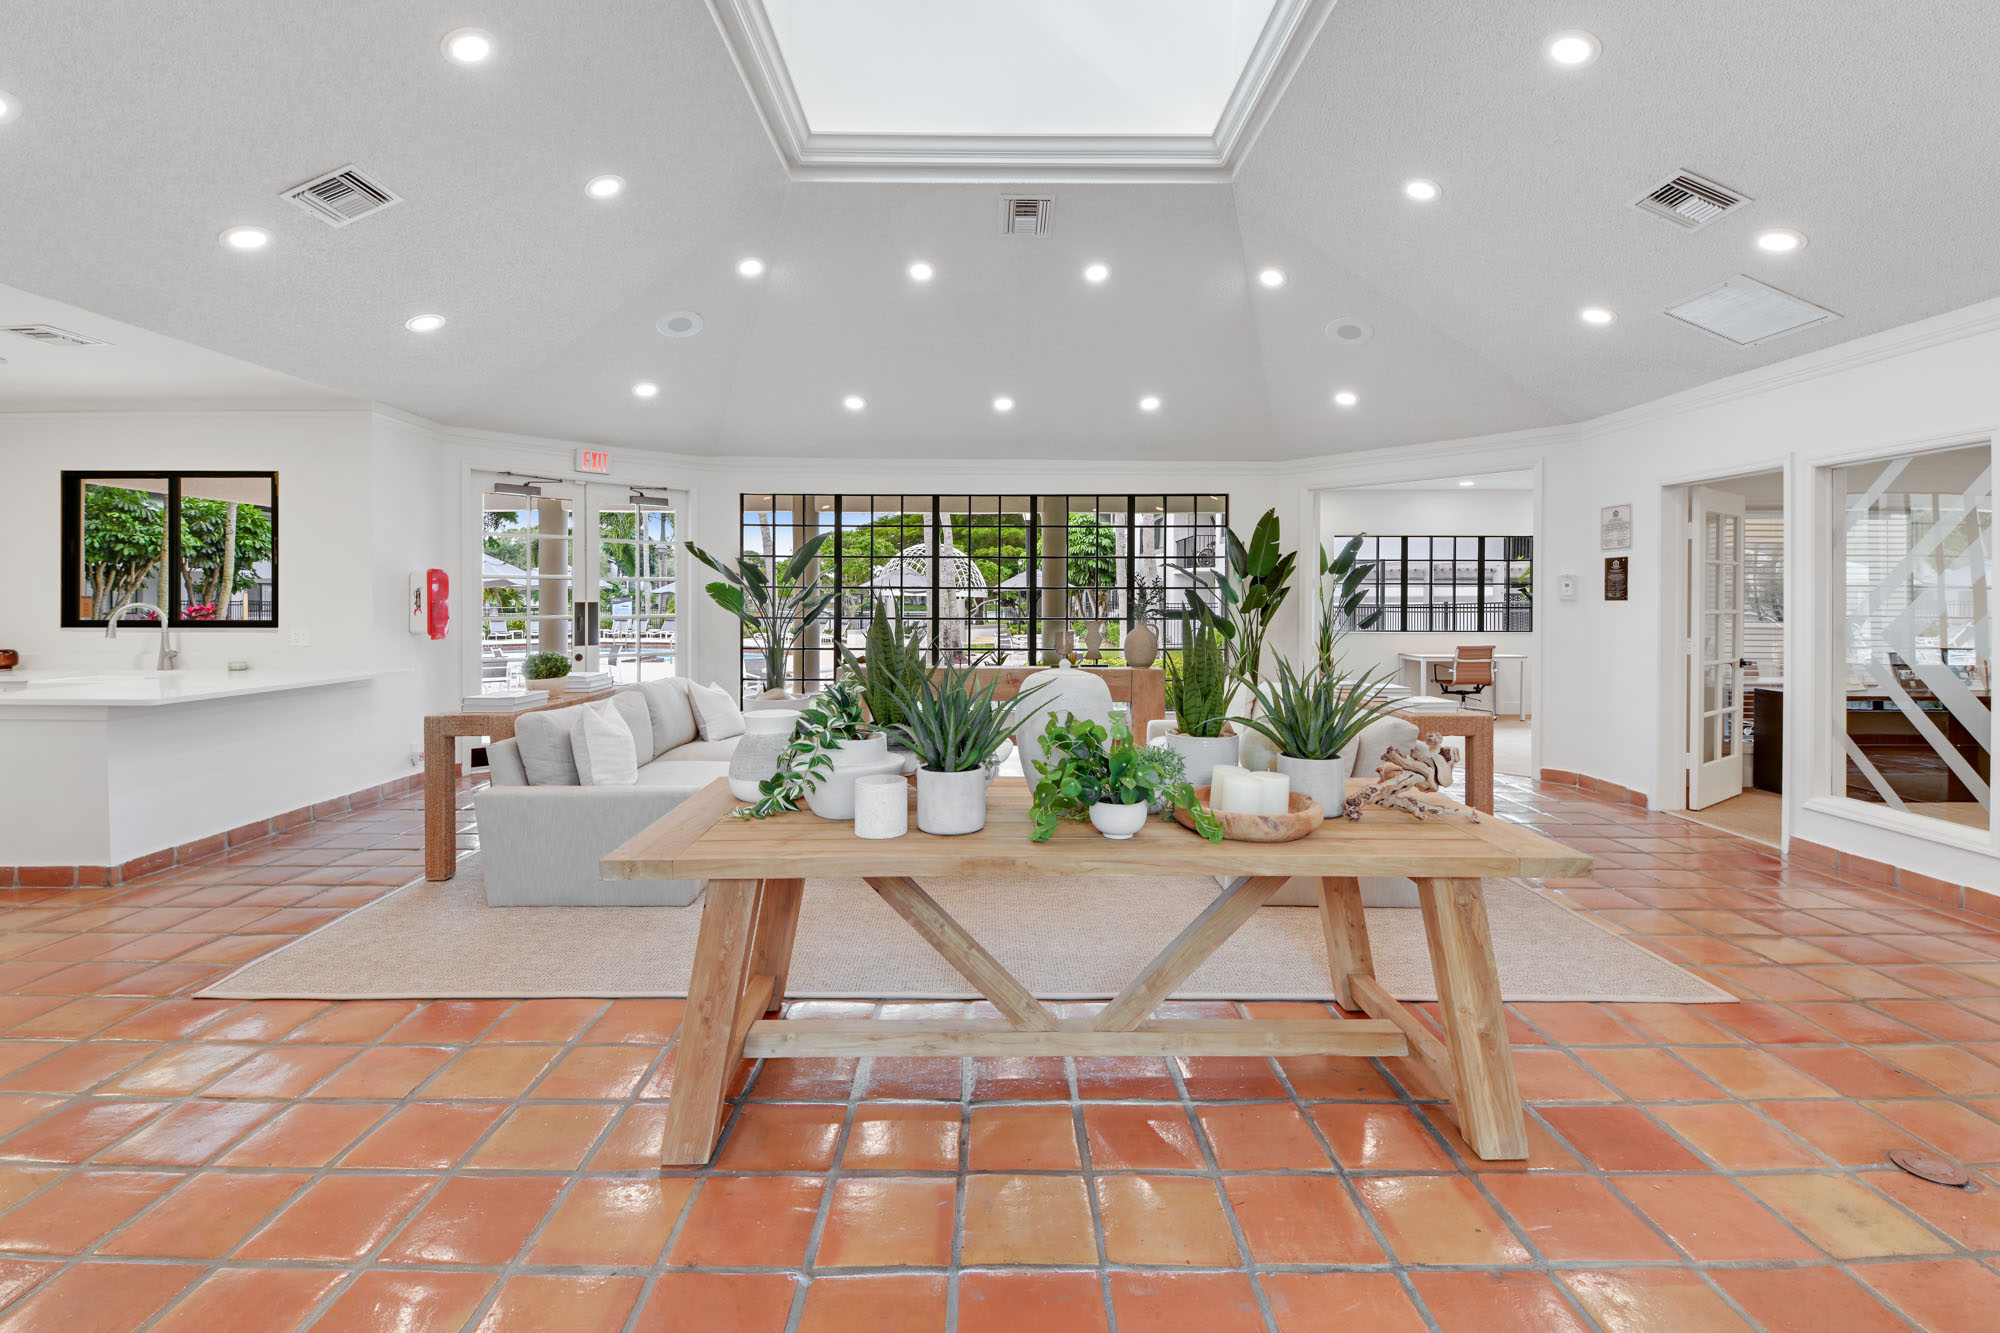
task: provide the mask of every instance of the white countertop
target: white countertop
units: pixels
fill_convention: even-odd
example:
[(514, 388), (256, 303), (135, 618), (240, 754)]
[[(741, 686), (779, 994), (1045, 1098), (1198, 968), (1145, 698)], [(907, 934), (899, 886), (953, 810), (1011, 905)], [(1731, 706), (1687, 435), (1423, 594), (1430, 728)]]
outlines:
[(165, 672), (83, 668), (39, 668), (0, 672), (0, 711), (52, 707), (154, 707), (361, 682), (387, 673), (370, 670), (341, 671), (255, 668), (240, 672), (199, 668)]

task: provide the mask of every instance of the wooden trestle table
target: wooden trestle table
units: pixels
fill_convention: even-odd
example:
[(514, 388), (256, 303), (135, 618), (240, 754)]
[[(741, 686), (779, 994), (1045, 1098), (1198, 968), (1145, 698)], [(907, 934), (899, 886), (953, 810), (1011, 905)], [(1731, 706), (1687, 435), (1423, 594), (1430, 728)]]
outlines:
[[(1331, 820), (1309, 837), (1289, 843), (1209, 842), (1178, 826), (1154, 819), (1131, 841), (1106, 840), (1087, 824), (1063, 824), (1046, 844), (1029, 841), (1029, 788), (1019, 778), (1000, 778), (991, 786), (985, 830), (952, 838), (912, 831), (896, 840), (860, 840), (851, 825), (797, 812), (754, 822), (731, 819), (737, 804), (719, 779), (602, 860), (606, 878), (704, 879), (708, 882), (667, 1115), (664, 1165), (708, 1163), (719, 1138), (729, 1084), (741, 1059), (846, 1056), (1410, 1056), (1426, 1067), (1455, 1102), (1463, 1136), (1483, 1159), (1520, 1159), (1528, 1150), (1482, 890), (1484, 878), (1576, 877), (1589, 873), (1592, 859), (1520, 826), (1488, 817), (1418, 820), (1404, 812), (1370, 808), (1359, 821)], [(1074, 880), (1077, 893), (1090, 893), (1090, 876), (1150, 875), (1237, 877), (1122, 992), (1089, 1018), (1058, 1018), (921, 888), (919, 878), (943, 876), (1049, 876)], [(1004, 1017), (944, 1023), (835, 1019), (778, 1019), (806, 877), (862, 878)], [(1341, 1008), (1366, 1012), (1364, 1019), (1154, 1019), (1154, 1010), (1290, 878), (1316, 876), (1332, 986)], [(1444, 1041), (1375, 981), (1358, 876), (1406, 876), (1416, 879), (1443, 1021)]]

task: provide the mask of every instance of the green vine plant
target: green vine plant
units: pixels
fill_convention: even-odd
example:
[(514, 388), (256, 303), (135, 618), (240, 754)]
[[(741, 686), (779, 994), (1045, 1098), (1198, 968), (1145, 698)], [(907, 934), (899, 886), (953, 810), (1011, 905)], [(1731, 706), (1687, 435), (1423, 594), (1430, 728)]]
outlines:
[(872, 733), (864, 714), (862, 694), (850, 676), (841, 678), (817, 694), (802, 711), (792, 738), (780, 755), (775, 773), (759, 784), (760, 800), (733, 812), (737, 819), (758, 819), (798, 809), (817, 784), (832, 773), (839, 742), (862, 739)]
[(1112, 730), (1069, 713), (1060, 719), (1051, 713), (1041, 735), (1045, 757), (1034, 762), (1039, 774), (1031, 802), (1032, 842), (1046, 842), (1061, 821), (1088, 820), (1090, 808), (1103, 801), (1121, 805), (1146, 804), (1162, 799), (1167, 807), (1178, 806), (1190, 810), (1199, 834), (1213, 843), (1223, 839), (1221, 824), (1211, 809), (1203, 805), (1175, 766), (1164, 761), (1157, 750), (1136, 746), (1122, 715), (1114, 717)]

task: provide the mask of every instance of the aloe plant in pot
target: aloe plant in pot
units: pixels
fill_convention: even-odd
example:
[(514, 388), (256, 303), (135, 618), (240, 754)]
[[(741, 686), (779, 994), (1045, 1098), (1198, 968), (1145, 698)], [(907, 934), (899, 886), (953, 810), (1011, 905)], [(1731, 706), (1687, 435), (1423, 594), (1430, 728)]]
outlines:
[(1383, 697), (1390, 680), (1388, 673), (1349, 675), (1317, 665), (1301, 674), (1283, 656), (1276, 657), (1276, 677), (1267, 683), (1248, 685), (1261, 715), (1233, 717), (1232, 722), (1260, 733), (1277, 747), (1274, 769), (1290, 778), (1292, 790), (1316, 800), (1329, 812), (1339, 809), (1346, 798), (1346, 780), (1352, 775), (1355, 741), (1368, 726), (1394, 712), (1397, 705)]
[(1179, 654), (1167, 656), (1167, 668), (1175, 705), (1175, 729), (1167, 731), (1162, 742), (1183, 757), (1187, 781), (1195, 787), (1208, 785), (1215, 766), (1235, 763), (1240, 737), (1226, 731), (1231, 686), (1222, 635), (1212, 627), (1198, 628), (1190, 617), (1182, 619), (1184, 648)]
[(1002, 756), (1002, 748), (1039, 690), (1033, 687), (1004, 700), (995, 697), (1000, 683), (997, 678), (983, 687), (975, 686), (972, 668), (949, 665), (898, 684), (891, 693), (904, 718), (887, 730), (918, 756), (917, 787), (917, 825), (923, 832), (946, 835), (971, 833), (985, 827), (986, 792)]

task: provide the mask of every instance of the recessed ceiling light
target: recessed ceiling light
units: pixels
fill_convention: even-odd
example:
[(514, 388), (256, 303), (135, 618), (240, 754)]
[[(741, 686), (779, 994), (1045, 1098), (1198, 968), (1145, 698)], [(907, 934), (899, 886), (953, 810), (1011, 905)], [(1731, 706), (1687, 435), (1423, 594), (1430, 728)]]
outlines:
[(1567, 68), (1580, 68), (1593, 63), (1602, 50), (1598, 39), (1590, 33), (1579, 30), (1567, 30), (1554, 33), (1546, 43), (1545, 54), (1552, 63)]
[(585, 186), (586, 193), (592, 198), (601, 200), (614, 198), (623, 192), (626, 183), (623, 178), (614, 174), (604, 174), (590, 179)]
[(1432, 202), (1441, 196), (1441, 187), (1434, 181), (1424, 178), (1413, 178), (1404, 184), (1403, 191), (1409, 199), (1420, 202)]
[(644, 381), (633, 384), (632, 391), (634, 396), (643, 399), (648, 399), (656, 397), (660, 391), (658, 384), (650, 381)]
[(1756, 237), (1756, 243), (1759, 249), (1769, 253), (1782, 254), (1794, 252), (1804, 247), (1807, 242), (1805, 235), (1794, 230), (1781, 228), (1764, 231)]
[(1086, 281), (1095, 284), (1105, 282), (1109, 275), (1109, 268), (1104, 263), (1092, 263), (1085, 267), (1082, 274)]
[(1345, 408), (1355, 406), (1358, 402), (1358, 396), (1352, 390), (1342, 390), (1334, 393), (1333, 400), (1338, 406)]
[(474, 28), (461, 28), (448, 33), (443, 40), (442, 48), (447, 58), (462, 65), (476, 65), (486, 62), (494, 53), (495, 43), (490, 33)]
[(1603, 307), (1591, 306), (1583, 308), (1579, 311), (1579, 318), (1587, 324), (1595, 326), (1603, 326), (1611, 324), (1616, 318), (1615, 313)]
[(862, 396), (850, 394), (843, 399), (843, 405), (849, 412), (860, 412), (866, 407), (866, 401)]
[(929, 282), (934, 276), (935, 270), (930, 263), (920, 261), (910, 264), (907, 271), (910, 278), (918, 282)]
[(1461, 479), (1457, 484), (1462, 487), (1471, 487), (1475, 485), (1474, 479)]
[(992, 405), (995, 412), (1006, 413), (1011, 412), (1015, 406), (1015, 400), (1011, 397), (1005, 395), (994, 398)]
[(760, 258), (748, 257), (740, 261), (736, 268), (740, 275), (750, 278), (760, 277), (765, 271), (765, 263)]
[(0, 90), (0, 125), (9, 122), (17, 117), (19, 110), (19, 103), (10, 95)]
[(432, 313), (414, 315), (405, 322), (405, 329), (419, 334), (435, 332), (446, 324), (445, 317)]
[(1267, 288), (1274, 289), (1281, 287), (1285, 284), (1286, 276), (1283, 271), (1275, 268), (1267, 268), (1258, 273), (1258, 280), (1261, 285)]
[(255, 251), (265, 249), (273, 239), (270, 232), (260, 227), (250, 226), (240, 226), (228, 229), (223, 232), (220, 239), (227, 247), (240, 251)]
[(1161, 400), (1158, 396), (1148, 395), (1141, 398), (1138, 403), (1140, 410), (1147, 412), (1155, 412), (1161, 407)]

